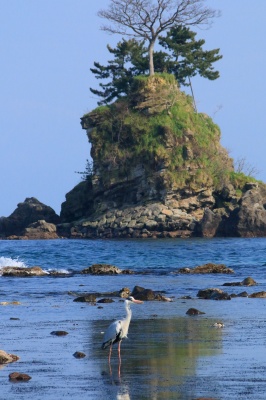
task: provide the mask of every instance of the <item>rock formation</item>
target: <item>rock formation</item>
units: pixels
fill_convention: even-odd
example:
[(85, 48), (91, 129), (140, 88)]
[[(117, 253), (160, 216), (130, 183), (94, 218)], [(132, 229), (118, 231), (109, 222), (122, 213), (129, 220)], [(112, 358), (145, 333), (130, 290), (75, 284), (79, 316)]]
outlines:
[(236, 236), (266, 236), (266, 189), (265, 185), (234, 171), (232, 160), (220, 143), (220, 130), (207, 115), (195, 112), (190, 98), (180, 91), (171, 77), (165, 78), (156, 75), (139, 81), (130, 96), (117, 101), (109, 106), (100, 107), (85, 115), (81, 119), (82, 128), (86, 130), (91, 146), (91, 156), (93, 160), (93, 169), (84, 180), (66, 195), (66, 200), (62, 205), (61, 216), (62, 224), (57, 228), (60, 235), (76, 238), (105, 238), (122, 237), (145, 238), (149, 237)]
[(4, 217), (0, 218), (0, 237), (8, 237), (12, 235), (12, 238), (16, 238), (21, 237), (34, 239), (37, 238), (53, 238), (58, 237), (55, 232), (55, 227), (53, 226), (60, 222), (60, 218), (52, 208), (42, 203), (34, 197), (26, 198), (24, 202), (18, 204), (18, 205), (14, 212), (8, 217)]

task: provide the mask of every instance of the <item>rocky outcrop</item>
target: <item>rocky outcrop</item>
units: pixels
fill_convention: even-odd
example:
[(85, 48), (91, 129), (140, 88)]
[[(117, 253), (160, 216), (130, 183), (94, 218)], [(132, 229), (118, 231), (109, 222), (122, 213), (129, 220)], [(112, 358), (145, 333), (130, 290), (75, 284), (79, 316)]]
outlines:
[(93, 265), (81, 271), (81, 274), (101, 275), (116, 275), (124, 273), (127, 274), (131, 272), (127, 270), (122, 270), (115, 266), (107, 264), (93, 264)]
[(11, 236), (11, 235), (18, 238), (25, 235), (25, 229), (30, 228), (26, 233), (35, 236), (31, 238), (38, 238), (38, 234), (37, 230), (42, 233), (42, 235), (46, 232), (51, 234), (51, 230), (53, 228), (46, 226), (44, 229), (44, 223), (39, 223), (39, 226), (30, 225), (36, 223), (39, 221), (44, 221), (49, 224), (53, 224), (55, 225), (60, 222), (60, 218), (55, 212), (52, 208), (42, 203), (34, 197), (30, 198), (26, 198), (24, 202), (18, 204), (18, 205), (14, 212), (8, 217), (4, 217), (0, 218), (0, 236), (5, 238)]
[(211, 274), (209, 273), (218, 274), (233, 274), (234, 270), (227, 267), (223, 264), (220, 264), (209, 263), (193, 268), (187, 268), (187, 267), (179, 269), (177, 272), (183, 274)]
[(1, 271), (2, 272), (2, 276), (23, 277), (40, 276), (44, 276), (48, 274), (45, 272), (39, 267), (38, 266), (26, 268), (20, 267), (10, 267), (6, 266), (8, 267), (3, 267)]
[(220, 289), (216, 288), (211, 288), (209, 289), (199, 290), (197, 296), (198, 297), (201, 299), (222, 300), (231, 300), (231, 296), (227, 293)]
[(60, 237), (57, 234), (57, 229), (55, 224), (49, 223), (48, 223), (44, 220), (40, 220), (31, 224), (24, 230), (23, 235), (22, 233), (23, 238), (32, 239), (56, 239)]
[(253, 286), (257, 285), (257, 284), (253, 278), (249, 277), (248, 277), (243, 280), (244, 281), (238, 282), (228, 282), (223, 284), (223, 286)]

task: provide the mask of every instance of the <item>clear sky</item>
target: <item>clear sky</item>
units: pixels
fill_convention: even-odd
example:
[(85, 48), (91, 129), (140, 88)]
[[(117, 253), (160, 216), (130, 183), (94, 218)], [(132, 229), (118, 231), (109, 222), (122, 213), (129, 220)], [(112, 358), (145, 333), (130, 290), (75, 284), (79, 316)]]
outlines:
[[(0, 0), (0, 57), (1, 63), (0, 86), (0, 139), (1, 161), (0, 184), (1, 189), (0, 216), (9, 216), (20, 202), (24, 201), (26, 197), (33, 197), (50, 206), (58, 213), (66, 195), (82, 178), (74, 171), (84, 171), (90, 150), (85, 131), (80, 128), (80, 116), (96, 107), (97, 101), (88, 88), (97, 86), (97, 82), (90, 70), (95, 60), (105, 64), (110, 57), (106, 48), (107, 44), (115, 45), (122, 37), (111, 36), (100, 30), (103, 21), (97, 17), (97, 10), (107, 7), (110, 0)], [(205, 49), (220, 48), (223, 59), (216, 64), (221, 76), (217, 81), (212, 82), (202, 78), (196, 78), (192, 80), (198, 110), (211, 116), (222, 130), (222, 143), (235, 159), (245, 157), (248, 163), (257, 168), (259, 172), (256, 177), (266, 182), (266, 164), (265, 159), (266, 141), (265, 80), (266, 58), (265, 45), (266, 39), (266, 1), (262, 0), (207, 0), (207, 4), (222, 11), (222, 16), (215, 20), (210, 30), (201, 30), (196, 38), (206, 40)]]

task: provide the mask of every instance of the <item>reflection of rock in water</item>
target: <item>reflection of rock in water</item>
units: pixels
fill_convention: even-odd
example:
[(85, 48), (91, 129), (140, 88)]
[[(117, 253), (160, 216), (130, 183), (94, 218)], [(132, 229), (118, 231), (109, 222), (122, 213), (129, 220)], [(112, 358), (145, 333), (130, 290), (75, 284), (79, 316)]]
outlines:
[[(199, 358), (219, 354), (222, 346), (221, 341), (223, 330), (210, 329), (210, 324), (217, 322), (209, 319), (189, 318), (185, 317), (172, 319), (138, 320), (132, 322), (129, 338), (124, 344), (120, 378), (117, 389), (121, 389), (117, 393), (117, 399), (130, 399), (129, 394), (134, 398), (147, 399), (189, 399), (196, 394), (197, 363)], [(94, 344), (102, 338), (96, 338), (96, 333), (101, 331), (102, 322), (94, 321), (91, 329), (92, 335), (90, 339)], [(102, 368), (108, 368), (105, 353), (101, 353), (98, 349), (93, 349), (93, 357), (98, 359)], [(117, 376), (118, 361), (115, 357), (112, 362), (113, 376)], [(122, 392), (126, 386), (129, 391)], [(118, 397), (124, 395), (128, 397)]]

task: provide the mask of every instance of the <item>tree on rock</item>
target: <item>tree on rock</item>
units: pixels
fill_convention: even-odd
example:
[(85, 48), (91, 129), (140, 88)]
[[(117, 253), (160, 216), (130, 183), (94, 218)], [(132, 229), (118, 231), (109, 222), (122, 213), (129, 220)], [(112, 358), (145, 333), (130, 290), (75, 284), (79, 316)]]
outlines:
[[(196, 40), (196, 33), (186, 27), (180, 26), (175, 26), (168, 31), (166, 36), (159, 36), (159, 45), (163, 47), (166, 51), (155, 51), (153, 55), (154, 65), (154, 70), (157, 74), (165, 72), (174, 75), (179, 85), (187, 86), (191, 86), (190, 78), (198, 74), (203, 77), (212, 80), (219, 78), (219, 72), (214, 70), (213, 63), (223, 58), (219, 53), (219, 49), (207, 50), (203, 50), (205, 39)], [(123, 39), (118, 43), (116, 48), (107, 46), (109, 52), (113, 55), (113, 59), (108, 61), (108, 66), (101, 65), (99, 62), (94, 62), (94, 68), (90, 69), (97, 79), (104, 80), (99, 85), (102, 90), (90, 88), (92, 93), (103, 99), (97, 103), (100, 105), (110, 103), (116, 98), (120, 98), (126, 95), (130, 94), (132, 86), (134, 82), (134, 77), (141, 75), (146, 75), (149, 71), (149, 63), (148, 50), (145, 46), (144, 40), (138, 41), (134, 38), (127, 40)]]
[(154, 48), (157, 38), (164, 32), (175, 26), (195, 26), (210, 25), (211, 21), (214, 17), (218, 16), (218, 12), (204, 5), (207, 0), (114, 0), (110, 0), (110, 4), (107, 10), (99, 10), (98, 15), (103, 18), (111, 22), (111, 25), (105, 25), (101, 28), (110, 33), (117, 33), (126, 36), (132, 36), (144, 40), (148, 42), (149, 65), (149, 74), (154, 76), (154, 62), (153, 58)]

